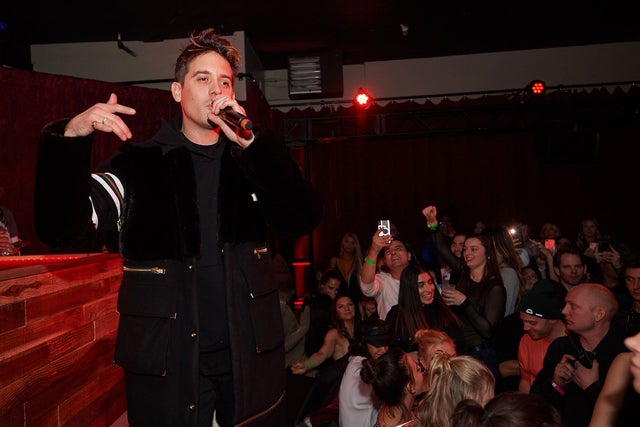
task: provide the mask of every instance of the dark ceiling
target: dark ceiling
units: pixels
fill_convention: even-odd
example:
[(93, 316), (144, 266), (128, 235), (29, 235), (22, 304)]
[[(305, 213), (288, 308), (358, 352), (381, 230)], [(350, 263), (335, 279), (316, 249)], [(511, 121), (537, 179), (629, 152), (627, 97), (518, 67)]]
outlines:
[[(30, 68), (28, 45), (36, 43), (54, 43), (116, 40), (118, 32), (125, 43), (129, 40), (155, 41), (186, 37), (191, 30), (213, 27), (226, 34), (243, 29), (266, 69), (287, 68), (287, 57), (299, 54), (331, 51), (341, 53), (344, 65), (370, 61), (440, 56), (640, 40), (639, 6), (637, 1), (618, 1), (598, 2), (597, 7), (587, 7), (585, 2), (510, 2), (504, 7), (493, 6), (498, 2), (466, 2), (414, 0), (338, 0), (290, 1), (282, 0), (209, 2), (189, 0), (166, 2), (143, 0), (111, 0), (102, 2), (35, 0), (29, 1), (9, 0), (0, 7), (2, 62), (18, 68)], [(401, 24), (408, 25), (407, 35), (403, 35)]]

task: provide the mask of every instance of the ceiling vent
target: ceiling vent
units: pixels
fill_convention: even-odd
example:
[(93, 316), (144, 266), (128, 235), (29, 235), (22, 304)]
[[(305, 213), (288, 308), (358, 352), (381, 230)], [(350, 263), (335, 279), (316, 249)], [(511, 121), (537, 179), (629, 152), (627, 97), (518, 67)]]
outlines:
[(342, 97), (343, 91), (342, 59), (340, 54), (336, 53), (324, 53), (322, 54), (290, 57), (288, 61), (288, 75), (289, 97), (294, 100), (299, 99), (304, 99), (334, 97)]

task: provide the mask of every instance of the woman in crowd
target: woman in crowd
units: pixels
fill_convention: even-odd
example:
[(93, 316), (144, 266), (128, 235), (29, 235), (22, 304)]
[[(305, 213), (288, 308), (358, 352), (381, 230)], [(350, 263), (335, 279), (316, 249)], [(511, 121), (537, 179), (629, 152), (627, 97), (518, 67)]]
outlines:
[(539, 270), (535, 266), (531, 265), (529, 266), (525, 266), (522, 270), (522, 276), (523, 280), (520, 292), (519, 299), (520, 299), (522, 295), (532, 289), (535, 284), (539, 281), (542, 280), (542, 276)]
[(294, 363), (291, 367), (292, 373), (301, 375), (318, 366), (318, 373), (298, 413), (297, 423), (314, 411), (328, 404), (338, 392), (341, 379), (348, 361), (351, 344), (357, 341), (356, 332), (359, 321), (354, 304), (350, 297), (345, 295), (339, 295), (333, 301), (331, 308), (331, 314), (334, 326), (326, 334), (324, 342), (321, 348), (310, 356), (306, 361)]
[(603, 237), (602, 233), (600, 231), (598, 221), (593, 217), (586, 217), (581, 220), (575, 246), (583, 252), (587, 256), (593, 257), (595, 252), (597, 249), (597, 245)]
[(463, 326), (461, 321), (445, 303), (436, 288), (434, 274), (418, 265), (413, 264), (406, 267), (401, 274), (398, 299), (398, 304), (390, 309), (386, 319), (396, 338), (396, 342), (407, 352), (417, 351), (418, 347), (414, 340), (415, 335), (418, 330), (425, 328), (437, 329), (445, 332), (454, 339), (456, 346), (463, 348)]
[(371, 384), (375, 394), (380, 399), (381, 404), (374, 427), (410, 427), (414, 421), (413, 407), (415, 402), (415, 397), (423, 392), (425, 385), (422, 371), (414, 359), (399, 347), (392, 347), (386, 353), (376, 360), (368, 359), (363, 362), (361, 373), (362, 380), (367, 384)]
[(465, 348), (458, 349), (460, 354), (468, 354), (482, 361), (489, 367), (496, 377), (499, 375), (495, 352), (491, 345), (494, 332), (497, 325), (504, 316), (506, 292), (501, 279), (492, 242), (489, 236), (483, 235), (469, 236), (465, 241), (464, 256), (466, 268), (459, 282), (454, 290), (443, 290), (442, 295), (445, 304), (453, 306), (453, 310), (463, 322)]
[(341, 381), (339, 392), (339, 425), (347, 427), (371, 427), (377, 419), (379, 402), (375, 397), (371, 384), (364, 383), (360, 374), (363, 363), (367, 358), (375, 362), (380, 357), (386, 353), (394, 341), (386, 322), (376, 317), (371, 317), (361, 323), (361, 336), (359, 344), (353, 347), (345, 372)]
[(374, 297), (363, 296), (359, 304), (359, 311), (361, 320), (366, 320), (372, 317), (379, 318), (377, 310), (377, 303)]
[(521, 269), (523, 265), (521, 259), (516, 250), (512, 236), (505, 226), (496, 225), (486, 227), (481, 233), (490, 237), (492, 242), (501, 279), (506, 290), (505, 317), (515, 311), (516, 305), (522, 282)]
[(477, 401), (469, 399), (464, 400), (457, 405), (452, 420), (452, 427), (480, 427), (484, 426), (501, 427), (562, 427), (562, 420), (557, 410), (549, 403), (539, 396), (517, 392), (505, 392), (495, 397), (487, 403), (484, 408)]
[(455, 356), (439, 353), (434, 355), (430, 365), (427, 369), (426, 381), (428, 388), (426, 396), (422, 401), (416, 411), (417, 420), (413, 427), (451, 427), (451, 419), (457, 404), (465, 399), (473, 399), (483, 405), (491, 399), (494, 395), (495, 380), (493, 374), (483, 363), (472, 357), (465, 355)]
[(363, 261), (361, 247), (357, 235), (353, 232), (348, 232), (343, 235), (340, 244), (340, 249), (338, 255), (330, 259), (329, 267), (336, 270), (339, 274), (340, 280), (340, 293), (351, 297), (354, 302), (357, 306), (360, 300), (361, 293), (359, 285), (359, 271)]
[(442, 353), (452, 356), (457, 354), (455, 344), (452, 338), (445, 332), (434, 329), (419, 329), (415, 335), (415, 341), (418, 346), (418, 363), (425, 372), (430, 365), (435, 354)]

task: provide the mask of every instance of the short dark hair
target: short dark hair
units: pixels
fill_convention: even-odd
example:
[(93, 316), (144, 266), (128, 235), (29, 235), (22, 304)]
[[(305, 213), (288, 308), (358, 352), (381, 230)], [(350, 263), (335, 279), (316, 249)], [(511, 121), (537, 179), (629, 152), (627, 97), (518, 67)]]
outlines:
[(327, 284), (330, 279), (335, 279), (339, 281), (341, 281), (341, 277), (335, 269), (331, 268), (331, 269), (326, 270), (322, 275), (320, 282), (323, 285)]
[(623, 271), (628, 268), (640, 268), (640, 253), (636, 252), (632, 252), (624, 261)]
[(235, 76), (238, 71), (241, 57), (239, 51), (227, 40), (219, 36), (212, 27), (199, 32), (193, 31), (190, 36), (188, 45), (183, 48), (175, 64), (174, 81), (184, 84), (184, 79), (188, 71), (188, 66), (192, 60), (203, 54), (210, 52), (215, 52), (219, 54), (228, 61)]
[(579, 257), (580, 257), (582, 263), (585, 264), (586, 262), (585, 258), (581, 250), (580, 250), (576, 248), (569, 248), (569, 249), (558, 251), (555, 255), (553, 259), (553, 263), (554, 267), (559, 267), (562, 256), (566, 254), (575, 255)]

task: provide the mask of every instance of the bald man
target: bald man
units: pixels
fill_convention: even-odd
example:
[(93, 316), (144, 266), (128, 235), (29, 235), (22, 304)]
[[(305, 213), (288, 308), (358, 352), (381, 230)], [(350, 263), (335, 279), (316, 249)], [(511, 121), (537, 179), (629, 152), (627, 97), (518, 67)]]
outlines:
[(555, 339), (548, 348), (542, 369), (531, 386), (531, 393), (540, 395), (556, 407), (562, 415), (564, 427), (587, 427), (597, 398), (611, 363), (617, 354), (626, 350), (623, 341), (623, 334), (611, 325), (618, 308), (618, 303), (613, 293), (603, 285), (591, 283), (575, 285), (567, 293), (562, 313), (565, 319), (568, 335)]

